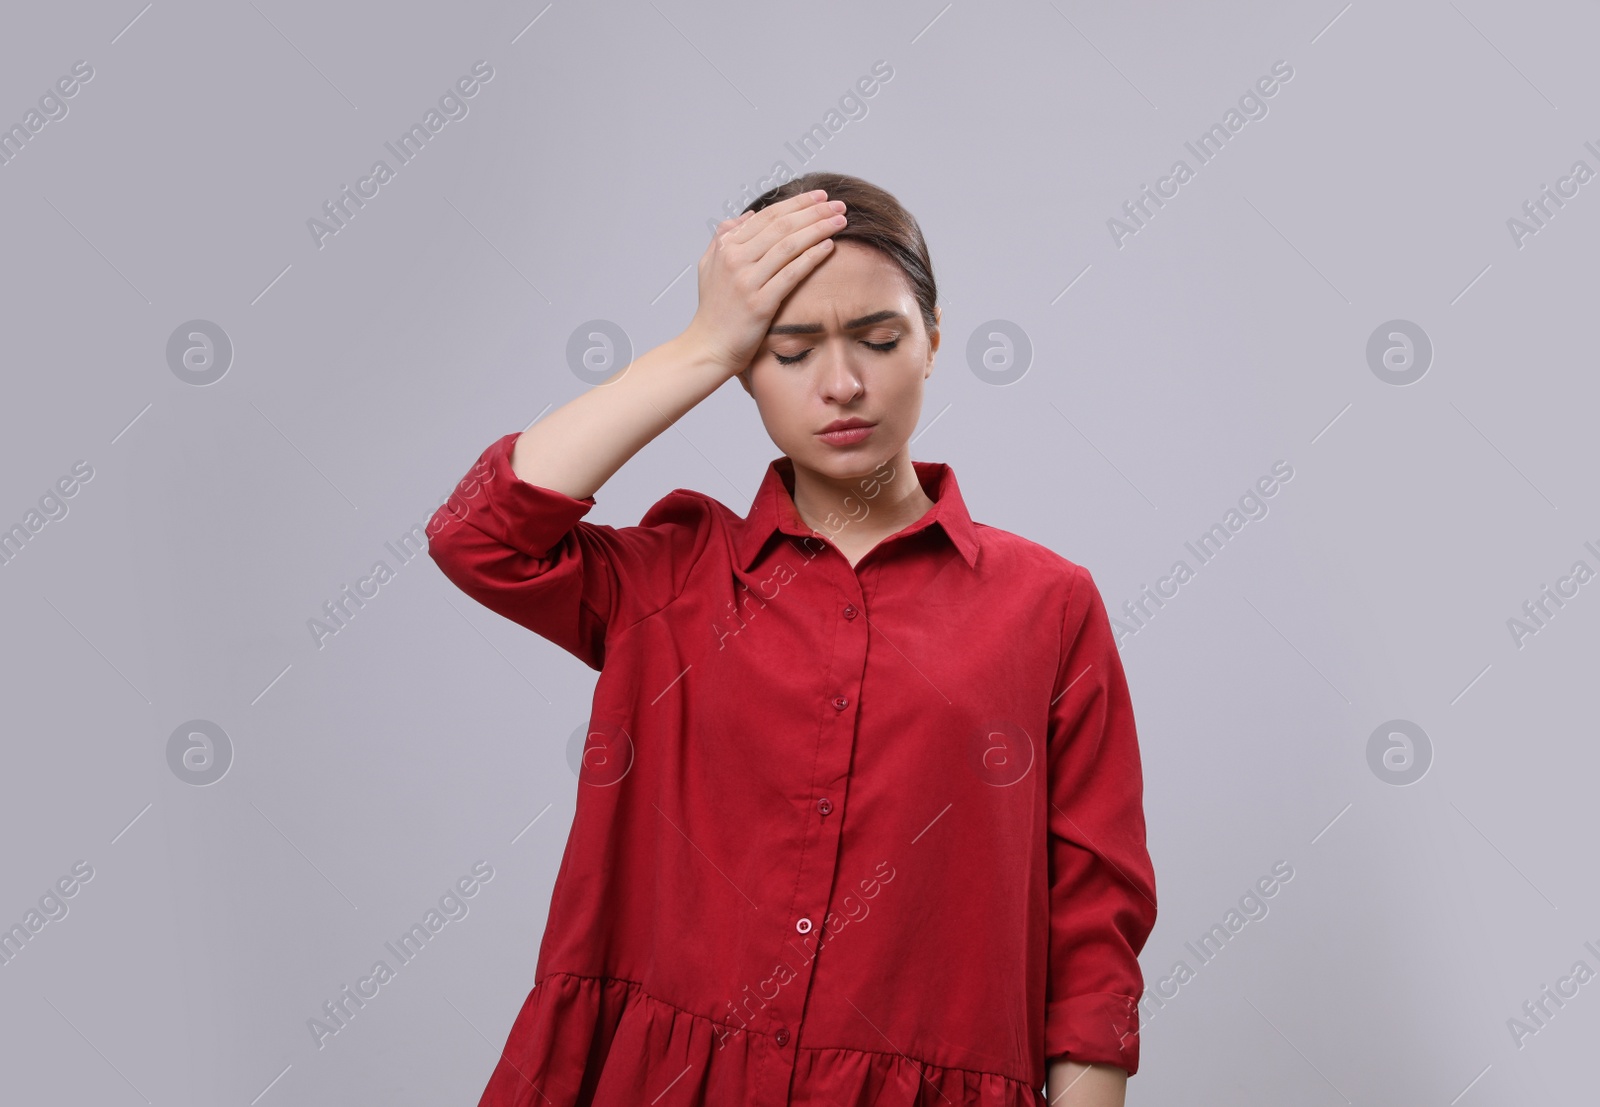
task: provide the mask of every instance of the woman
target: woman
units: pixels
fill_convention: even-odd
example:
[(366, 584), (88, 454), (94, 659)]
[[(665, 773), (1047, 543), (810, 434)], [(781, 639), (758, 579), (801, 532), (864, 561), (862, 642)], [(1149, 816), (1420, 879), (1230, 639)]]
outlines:
[[(1028, 539), (971, 520), (949, 465), (911, 460), (908, 448), (940, 341), (935, 285), (920, 227), (890, 194), (852, 176), (812, 173), (774, 189), (719, 226), (698, 265), (699, 307), (686, 330), (529, 428), (494, 442), (429, 525), (431, 556), (464, 592), (599, 669), (574, 817), (528, 995), (480, 1107), (932, 1104), (1037, 1107), (1043, 1085), (1055, 1107), (1119, 1105), (1138, 1060), (1139, 953), (1157, 914), (1143, 818), (1141, 769), (1129, 694), (1103, 602), (1088, 571)], [(674, 490), (629, 528), (582, 522), (602, 484), (644, 445), (736, 375), (778, 449), (744, 518), (701, 492)]]

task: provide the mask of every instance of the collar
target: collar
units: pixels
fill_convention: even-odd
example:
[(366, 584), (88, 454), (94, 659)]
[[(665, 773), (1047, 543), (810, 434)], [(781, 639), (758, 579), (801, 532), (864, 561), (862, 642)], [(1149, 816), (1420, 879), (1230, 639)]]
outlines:
[[(793, 462), (788, 456), (780, 456), (769, 463), (748, 514), (738, 525), (736, 549), (741, 569), (747, 572), (775, 531), (803, 538), (811, 536), (813, 531), (800, 517), (793, 501)], [(952, 469), (947, 463), (912, 461), (920, 486), (935, 504), (923, 517), (896, 534), (908, 534), (937, 523), (971, 568), (975, 566), (980, 545), (975, 525), (968, 512)]]

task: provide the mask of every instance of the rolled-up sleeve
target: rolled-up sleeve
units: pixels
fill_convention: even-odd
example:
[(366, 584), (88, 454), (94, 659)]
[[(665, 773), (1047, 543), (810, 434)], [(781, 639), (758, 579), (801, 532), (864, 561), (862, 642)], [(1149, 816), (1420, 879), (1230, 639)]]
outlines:
[(593, 495), (580, 499), (521, 480), (512, 470), (511, 453), (520, 432), (513, 432), (490, 445), (431, 518), (427, 528), (429, 555), (448, 579), (477, 602), (546, 638), (598, 671), (604, 663), (607, 637), (661, 610), (680, 593), (709, 538), (710, 501), (699, 494), (679, 489), (656, 503), (637, 526), (618, 527), (581, 521), (596, 503)]
[(1050, 807), (1048, 815), (1051, 913), (1045, 1028), (1045, 1059), (1114, 1064), (1134, 1074), (1139, 1064), (1139, 1002), (1144, 982), (1137, 958), (1154, 924), (1156, 913), (1154, 872), (1146, 844), (1141, 761), (1127, 682), (1104, 603), (1091, 574), (1080, 566), (1063, 616), (1061, 661), (1051, 709), (1048, 748)]

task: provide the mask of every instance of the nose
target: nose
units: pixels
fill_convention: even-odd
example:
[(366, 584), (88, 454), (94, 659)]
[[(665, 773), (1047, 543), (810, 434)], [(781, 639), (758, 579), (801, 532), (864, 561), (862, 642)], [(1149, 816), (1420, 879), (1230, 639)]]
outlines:
[(841, 351), (835, 343), (828, 342), (816, 354), (820, 364), (820, 376), (819, 387), (822, 398), (832, 403), (846, 405), (856, 400), (864, 389), (864, 381), (850, 354)]

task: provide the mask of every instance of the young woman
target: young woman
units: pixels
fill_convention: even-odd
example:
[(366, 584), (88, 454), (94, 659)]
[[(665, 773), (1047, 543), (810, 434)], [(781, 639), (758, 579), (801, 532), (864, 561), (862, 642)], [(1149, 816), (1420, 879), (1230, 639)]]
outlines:
[[(891, 195), (855, 177), (812, 173), (777, 187), (719, 226), (698, 265), (699, 307), (686, 330), (524, 431), (495, 440), (429, 525), (431, 555), (467, 594), (599, 670), (574, 814), (529, 992), (482, 1098), (480, 1107), (906, 1105), (1095, 1107), (1123, 1104), (1126, 1077), (1137, 1070), (1141, 949), (1156, 919), (1154, 875), (1145, 842), (1140, 759), (1127, 684), (1102, 600), (1089, 571), (1033, 541), (972, 521), (950, 466), (909, 457), (940, 338), (934, 278), (920, 227)], [(626, 528), (583, 522), (605, 480), (729, 377), (738, 377), (778, 449), (744, 517), (699, 491), (676, 489)]]

